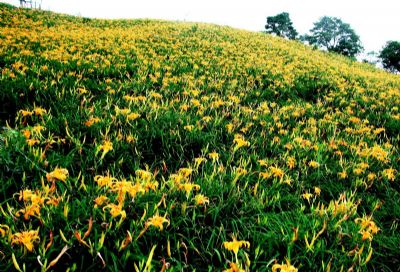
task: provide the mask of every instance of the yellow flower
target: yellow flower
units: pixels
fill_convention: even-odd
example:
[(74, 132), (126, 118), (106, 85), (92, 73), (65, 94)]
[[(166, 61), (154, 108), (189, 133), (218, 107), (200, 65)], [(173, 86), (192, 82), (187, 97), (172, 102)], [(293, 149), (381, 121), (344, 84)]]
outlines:
[(192, 174), (193, 170), (192, 168), (180, 168), (178, 172), (184, 177), (187, 178)]
[(235, 126), (231, 123), (230, 123), (226, 125), (226, 128), (229, 134), (230, 133), (233, 131), (234, 127)]
[(369, 173), (367, 177), (368, 179), (368, 181), (372, 181), (376, 178), (376, 174), (374, 173)]
[(372, 236), (371, 232), (365, 230), (361, 230), (360, 233), (362, 236), (362, 240), (368, 240), (372, 241), (373, 236)]
[(150, 226), (158, 227), (161, 232), (163, 229), (163, 223), (167, 223), (169, 227), (170, 222), (167, 218), (166, 220), (166, 213), (163, 218), (157, 214), (150, 218), (149, 218), (145, 224), (146, 226), (146, 228)]
[(92, 125), (97, 123), (100, 122), (100, 118), (96, 117), (92, 117), (83, 124), (88, 127), (92, 126)]
[(112, 142), (108, 140), (104, 140), (102, 146), (101, 144), (98, 148), (98, 151), (102, 150), (103, 152), (101, 156), (101, 159), (103, 159), (106, 154), (110, 151), (113, 150), (113, 146)]
[(235, 172), (235, 176), (238, 177), (246, 175), (248, 172), (246, 169), (239, 167), (237, 167), (234, 172)]
[(239, 135), (235, 135), (235, 139), (233, 141), (234, 144), (236, 144), (234, 148), (234, 150), (236, 150), (240, 148), (241, 147), (246, 146), (250, 146), (250, 142), (246, 141), (243, 136), (238, 134)]
[(341, 171), (343, 172), (339, 172), (338, 175), (340, 179), (344, 179), (347, 178), (348, 175), (347, 175), (346, 171)]
[(388, 169), (383, 170), (383, 175), (387, 177), (386, 178), (390, 181), (394, 181), (395, 179), (395, 172), (396, 170), (392, 168), (388, 168)]
[(250, 243), (247, 241), (241, 240), (243, 241), (239, 241), (234, 237), (233, 236), (233, 241), (228, 242), (224, 242), (223, 245), (225, 248), (226, 249), (230, 251), (233, 251), (235, 255), (236, 256), (239, 250), (239, 248), (244, 247), (250, 248)]
[(321, 190), (319, 187), (314, 187), (314, 193), (319, 196), (320, 196)]
[(367, 239), (371, 241), (374, 235), (380, 230), (379, 227), (378, 228), (373, 220), (372, 222), (372, 217), (371, 216), (367, 217), (359, 218), (355, 219), (355, 223), (359, 224), (361, 228), (360, 232), (358, 233), (362, 234), (362, 240), (367, 240)]
[(40, 107), (35, 107), (33, 110), (34, 114), (40, 116), (42, 116), (48, 112), (44, 109)]
[(127, 119), (128, 121), (132, 121), (138, 119), (140, 116), (140, 114), (136, 113), (129, 113), (131, 114), (127, 115)]
[(199, 157), (194, 159), (195, 163), (195, 168), (197, 169), (200, 165), (202, 163), (206, 161), (206, 159), (202, 157)]
[(321, 165), (317, 162), (312, 160), (313, 161), (310, 161), (308, 165), (313, 168), (317, 168)]
[(121, 219), (125, 219), (126, 217), (126, 213), (122, 208), (122, 204), (118, 204), (118, 205), (112, 203), (110, 204), (109, 204), (103, 208), (103, 211), (107, 209), (109, 209), (109, 211), (112, 217), (115, 218), (119, 216), (121, 216)]
[(9, 230), (9, 227), (6, 225), (4, 225), (0, 224), (0, 236), (3, 237), (5, 236), (6, 232), (10, 231)]
[(96, 175), (94, 178), (94, 179), (97, 183), (99, 187), (110, 187), (114, 181), (117, 181), (117, 179), (113, 177), (107, 176)]
[(295, 167), (296, 161), (294, 157), (288, 157), (286, 163), (289, 169), (293, 169)]
[(197, 194), (194, 198), (194, 200), (197, 206), (198, 205), (204, 205), (209, 204), (209, 198), (201, 194)]
[(230, 268), (223, 271), (224, 272), (245, 272), (245, 270), (241, 269), (236, 263), (232, 262), (229, 263), (230, 267)]
[(216, 152), (214, 151), (208, 154), (209, 158), (213, 160), (213, 162), (214, 162), (219, 159), (219, 154)]
[(281, 169), (280, 168), (271, 166), (269, 169), (271, 174), (275, 177), (278, 178), (282, 178), (284, 175), (284, 171)]
[(139, 169), (135, 171), (136, 176), (142, 180), (145, 181), (149, 181), (153, 178), (153, 174), (150, 171)]
[(268, 179), (270, 177), (270, 173), (266, 172), (261, 172), (260, 171), (259, 176), (264, 179)]
[(123, 180), (115, 182), (112, 185), (112, 191), (118, 192), (118, 200), (121, 204), (124, 201), (125, 195), (128, 192), (132, 198), (134, 198), (138, 192), (143, 192), (144, 190), (140, 183), (137, 182), (136, 184), (130, 181), (126, 181), (124, 178)]
[(150, 96), (157, 99), (161, 99), (162, 97), (162, 95), (156, 92), (154, 92), (150, 94)]
[(102, 206), (104, 204), (108, 202), (108, 197), (104, 195), (102, 195), (98, 196), (94, 201), (95, 203), (94, 207), (97, 208), (98, 206)]
[(313, 194), (312, 194), (308, 192), (306, 193), (304, 193), (302, 194), (302, 198), (307, 199), (308, 202), (312, 196), (313, 198)]
[(16, 244), (25, 246), (28, 251), (30, 252), (33, 250), (34, 244), (35, 243), (39, 242), (40, 240), (38, 233), (38, 230), (32, 230), (28, 231), (25, 231), (18, 233), (13, 234), (11, 244)]
[(36, 139), (27, 139), (26, 141), (28, 145), (32, 147), (33, 146), (40, 143), (40, 141)]
[(63, 168), (59, 168), (57, 167), (51, 172), (46, 174), (46, 177), (48, 181), (52, 182), (58, 180), (65, 182), (66, 178), (67, 178), (69, 173), (67, 169)]
[(104, 140), (102, 145), (99, 146), (99, 150), (103, 150), (103, 153), (106, 153), (112, 150), (113, 150), (113, 145), (111, 141), (105, 140)]
[(16, 214), (17, 217), (21, 215), (19, 214), (22, 213), (24, 214), (24, 219), (27, 220), (28, 220), (30, 216), (36, 216), (34, 217), (40, 218), (40, 212), (41, 206), (37, 204), (32, 203), (32, 204), (26, 206), (25, 209), (20, 209)]
[(287, 258), (286, 260), (286, 264), (274, 264), (272, 267), (272, 272), (275, 272), (279, 270), (281, 272), (295, 272), (299, 271), (292, 265), (291, 265), (289, 260)]
[(33, 114), (33, 112), (25, 110), (20, 110), (19, 113), (24, 117), (28, 116), (32, 116)]
[(26, 189), (22, 191), (21, 190), (19, 194), (20, 198), (19, 196), (19, 201), (23, 200), (25, 202), (30, 201), (32, 196), (34, 195), (34, 191), (33, 193), (32, 190)]
[(192, 125), (188, 125), (184, 126), (184, 129), (190, 132), (191, 131), (193, 130), (194, 126)]
[(200, 186), (196, 184), (190, 183), (186, 182), (188, 183), (179, 184), (178, 187), (178, 189), (181, 190), (186, 191), (187, 197), (191, 191), (194, 190), (199, 190), (200, 188)]

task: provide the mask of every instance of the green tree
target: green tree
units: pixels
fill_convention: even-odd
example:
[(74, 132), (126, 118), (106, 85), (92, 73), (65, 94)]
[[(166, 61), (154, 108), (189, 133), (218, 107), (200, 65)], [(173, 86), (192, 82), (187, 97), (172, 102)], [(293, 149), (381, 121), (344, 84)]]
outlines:
[(306, 35), (302, 38), (310, 44), (329, 51), (338, 53), (346, 56), (353, 57), (358, 54), (362, 52), (363, 48), (361, 44), (359, 36), (355, 32), (350, 26), (349, 24), (343, 22), (339, 18), (324, 16), (318, 21), (314, 23), (314, 27), (310, 31), (312, 35)]
[(396, 41), (388, 41), (380, 53), (379, 57), (382, 61), (383, 67), (388, 70), (392, 72), (396, 72), (394, 71), (400, 72), (400, 42)]
[(266, 32), (272, 34), (276, 34), (277, 36), (284, 37), (290, 39), (296, 39), (296, 38), (298, 34), (294, 27), (292, 22), (287, 12), (283, 12), (275, 16), (271, 16), (267, 17), (267, 23), (265, 26)]

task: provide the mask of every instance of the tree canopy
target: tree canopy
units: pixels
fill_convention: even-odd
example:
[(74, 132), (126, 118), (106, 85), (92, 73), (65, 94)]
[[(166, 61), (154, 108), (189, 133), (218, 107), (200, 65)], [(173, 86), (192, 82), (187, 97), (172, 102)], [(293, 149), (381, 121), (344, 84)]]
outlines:
[(380, 53), (379, 57), (382, 61), (382, 64), (384, 68), (388, 70), (393, 72), (397, 71), (400, 72), (400, 42), (398, 41), (388, 41)]
[(265, 27), (267, 33), (274, 34), (278, 36), (290, 39), (296, 39), (296, 38), (298, 34), (294, 27), (292, 22), (287, 12), (282, 12), (282, 13), (272, 16), (267, 17), (267, 23)]
[(314, 23), (314, 27), (310, 31), (311, 35), (305, 35), (303, 39), (307, 41), (310, 44), (329, 51), (339, 53), (346, 56), (353, 57), (361, 52), (362, 52), (363, 48), (361, 44), (359, 36), (355, 32), (348, 23), (344, 23), (340, 18), (324, 16), (318, 21)]

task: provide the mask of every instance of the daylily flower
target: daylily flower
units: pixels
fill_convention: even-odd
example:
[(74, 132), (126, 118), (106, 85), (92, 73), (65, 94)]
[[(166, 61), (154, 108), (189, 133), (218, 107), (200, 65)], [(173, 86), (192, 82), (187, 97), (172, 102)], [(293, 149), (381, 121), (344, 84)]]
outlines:
[(65, 182), (65, 181), (68, 176), (68, 170), (63, 168), (59, 168), (57, 167), (51, 172), (46, 174), (46, 177), (48, 181), (52, 182), (58, 180)]
[(308, 165), (313, 168), (317, 168), (321, 165), (317, 162), (312, 160), (312, 161), (309, 162)]
[(239, 134), (237, 135), (235, 135), (235, 137), (233, 141), (234, 144), (236, 144), (234, 148), (234, 150), (236, 150), (244, 146), (250, 146), (250, 142), (245, 140), (243, 136)]
[(383, 170), (383, 172), (382, 172), (385, 177), (386, 175), (386, 178), (390, 181), (394, 181), (395, 179), (395, 172), (396, 170), (392, 168), (388, 168), (388, 169)]
[(250, 243), (247, 241), (241, 240), (243, 241), (239, 241), (234, 237), (233, 236), (233, 241), (228, 242), (224, 242), (223, 245), (227, 250), (235, 252), (234, 253), (236, 257), (239, 250), (239, 248), (244, 247), (250, 248)]
[(0, 236), (3, 237), (5, 236), (6, 232), (10, 231), (9, 230), (9, 227), (6, 225), (4, 225), (0, 224)]
[(112, 142), (108, 140), (104, 140), (102, 146), (101, 144), (98, 148), (98, 151), (102, 150), (103, 152), (101, 156), (101, 159), (103, 159), (106, 154), (110, 151), (113, 150), (113, 146)]
[(214, 162), (219, 159), (219, 154), (217, 152), (213, 151), (213, 152), (208, 154), (209, 158), (213, 160), (213, 162)]
[(107, 203), (109, 199), (108, 198), (108, 197), (104, 195), (102, 195), (98, 196), (94, 201), (95, 203), (94, 207), (97, 208), (99, 206), (101, 206)]
[(204, 205), (209, 204), (209, 198), (201, 194), (197, 194), (194, 198), (194, 200), (197, 206), (198, 205)]
[(230, 268), (223, 271), (224, 272), (245, 272), (245, 270), (241, 269), (236, 263), (232, 262), (229, 263)]
[(113, 177), (107, 176), (96, 175), (94, 178), (95, 182), (97, 182), (98, 186), (101, 187), (110, 187), (114, 181), (117, 181), (117, 179)]
[(34, 114), (40, 116), (42, 116), (48, 112), (44, 109), (40, 107), (35, 107), (33, 110)]
[(274, 264), (272, 267), (272, 272), (275, 272), (279, 270), (281, 272), (296, 272), (299, 270), (292, 265), (291, 265), (289, 260), (287, 258), (286, 260), (286, 264)]
[(197, 170), (200, 165), (202, 163), (206, 161), (206, 159), (202, 157), (199, 157), (194, 159), (195, 163), (194, 169), (195, 167)]
[(103, 208), (103, 211), (107, 209), (109, 209), (109, 211), (112, 217), (115, 218), (119, 216), (121, 216), (121, 219), (125, 219), (126, 217), (126, 212), (122, 209), (122, 205), (120, 204), (117, 205), (112, 203), (110, 204), (109, 204)]
[(170, 222), (167, 218), (166, 220), (166, 214), (162, 217), (157, 214), (147, 220), (146, 224), (145, 222), (146, 230), (149, 226), (153, 226), (159, 228), (160, 231), (164, 230), (163, 229), (163, 224), (166, 223), (167, 223), (169, 226)]
[(29, 231), (25, 231), (18, 233), (13, 234), (11, 244), (17, 244), (25, 246), (28, 251), (30, 252), (32, 251), (34, 247), (34, 243), (36, 243), (40, 241), (40, 238), (38, 234), (38, 230), (31, 230)]

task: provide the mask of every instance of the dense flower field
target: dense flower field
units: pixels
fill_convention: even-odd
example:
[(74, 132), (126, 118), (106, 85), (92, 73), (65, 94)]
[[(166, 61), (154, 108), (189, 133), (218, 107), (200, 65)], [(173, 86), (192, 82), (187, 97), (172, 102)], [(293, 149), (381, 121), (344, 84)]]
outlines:
[(400, 150), (400, 77), (339, 56), (317, 51), (301, 44), (262, 34), (213, 25), (152, 20), (96, 20), (14, 8), (0, 3), (0, 271), (39, 271), (100, 271), (225, 271), (396, 271), (400, 265)]

